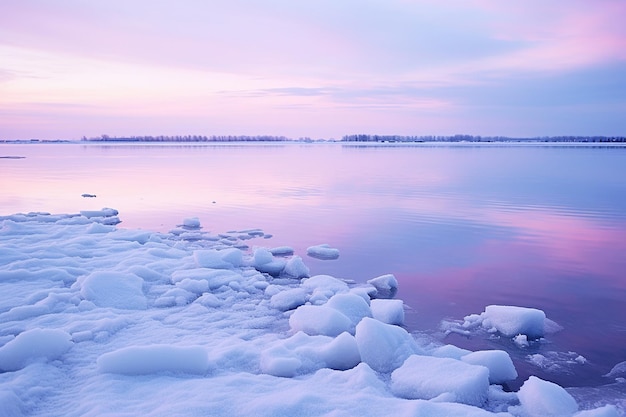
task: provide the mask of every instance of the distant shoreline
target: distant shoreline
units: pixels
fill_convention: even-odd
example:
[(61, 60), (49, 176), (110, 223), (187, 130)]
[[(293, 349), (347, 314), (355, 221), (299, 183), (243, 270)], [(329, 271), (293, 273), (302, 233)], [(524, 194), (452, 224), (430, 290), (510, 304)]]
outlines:
[(89, 138), (84, 137), (79, 140), (49, 139), (18, 139), (0, 140), (0, 144), (20, 144), (85, 143), (157, 143), (169, 144), (174, 143), (197, 144), (250, 143), (334, 143), (385, 144), (390, 143), (407, 144), (430, 143), (526, 143), (530, 144), (553, 143), (590, 143), (597, 144), (626, 143), (626, 136), (562, 136), (523, 138), (515, 138), (500, 136), (489, 137), (466, 135), (442, 136), (408, 136), (386, 135), (362, 135), (347, 135), (340, 139), (317, 139), (305, 138), (293, 139), (281, 136), (149, 136), (113, 137), (105, 135), (101, 137)]

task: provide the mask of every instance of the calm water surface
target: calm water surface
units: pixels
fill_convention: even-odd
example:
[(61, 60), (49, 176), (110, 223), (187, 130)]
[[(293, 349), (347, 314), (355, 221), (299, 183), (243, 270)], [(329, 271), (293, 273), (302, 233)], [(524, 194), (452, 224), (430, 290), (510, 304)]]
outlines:
[[(80, 210), (112, 207), (120, 210), (121, 227), (167, 231), (187, 217), (198, 216), (206, 230), (216, 232), (260, 227), (273, 238), (254, 242), (250, 245), (293, 246), (315, 274), (324, 273), (361, 282), (385, 273), (393, 273), (400, 281), (399, 297), (409, 305), (407, 328), (427, 332), (446, 342), (473, 349), (505, 348), (513, 356), (522, 381), (531, 373), (566, 386), (594, 386), (614, 382), (601, 376), (626, 358), (626, 147), (520, 145), (462, 145), (368, 146), (333, 144), (158, 145), (36, 144), (20, 145), (0, 144), (0, 156), (20, 156), (24, 159), (0, 158), (0, 207), (2, 215), (33, 211), (74, 213)], [(438, 331), (442, 319), (458, 320), (471, 313), (481, 313), (488, 304), (505, 304), (539, 308), (565, 329), (524, 350), (507, 341), (478, 334), (467, 339), (456, 334), (445, 337)], [(306, 247), (324, 242), (340, 249), (341, 257), (335, 261), (321, 261), (306, 257)], [(551, 358), (552, 370), (529, 364), (528, 355), (536, 353)], [(572, 352), (589, 360), (583, 365), (572, 361)], [(83, 193), (97, 194), (95, 199), (82, 198)]]

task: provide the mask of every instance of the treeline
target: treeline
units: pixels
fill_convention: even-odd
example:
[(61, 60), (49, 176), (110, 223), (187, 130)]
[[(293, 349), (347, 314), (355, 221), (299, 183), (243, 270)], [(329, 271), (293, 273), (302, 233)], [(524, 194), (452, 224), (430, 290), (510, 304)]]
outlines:
[[(422, 136), (356, 134), (343, 136), (341, 142), (400, 142), (404, 143), (417, 142), (573, 142), (606, 143), (626, 143), (626, 137), (622, 136), (551, 136), (527, 138), (515, 138), (503, 136), (485, 136), (463, 135), (459, 134), (450, 136), (420, 135)], [(273, 142), (294, 141), (293, 139), (283, 136), (261, 135), (252, 136), (242, 135), (219, 135), (205, 136), (201, 135), (151, 136), (110, 136), (105, 134), (97, 137), (82, 137), (81, 141), (98, 142)], [(296, 139), (303, 142), (326, 141), (322, 139), (314, 140), (307, 137)], [(335, 141), (333, 138), (327, 141)]]
[(343, 136), (342, 141), (357, 142), (593, 142), (600, 142), (604, 143), (611, 142), (626, 142), (626, 137), (620, 136), (561, 136), (522, 138), (514, 138), (502, 136), (477, 136), (469, 135), (437, 136), (430, 135), (416, 136), (388, 135), (379, 135), (357, 134), (355, 135), (347, 135)]
[(236, 135), (212, 136), (192, 135), (162, 136), (130, 136), (124, 137), (110, 136), (105, 134), (98, 137), (90, 137), (92, 138), (83, 137), (81, 141), (102, 142), (277, 142), (290, 140), (289, 138), (282, 136), (259, 135), (255, 136)]

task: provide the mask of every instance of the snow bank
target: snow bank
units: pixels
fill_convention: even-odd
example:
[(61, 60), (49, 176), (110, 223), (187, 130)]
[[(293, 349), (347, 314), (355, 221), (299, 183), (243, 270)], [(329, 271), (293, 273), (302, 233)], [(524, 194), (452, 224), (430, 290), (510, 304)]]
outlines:
[[(0, 217), (0, 383), (0, 416), (50, 416), (184, 415), (239, 416), (310, 415), (336, 417), (363, 415), (493, 416), (574, 415), (579, 407), (562, 388), (531, 376), (517, 393), (504, 392), (499, 385), (517, 377), (511, 358), (505, 351), (470, 351), (451, 345), (440, 346), (426, 335), (415, 336), (404, 329), (404, 303), (392, 299), (399, 286), (392, 274), (379, 276), (359, 285), (327, 275), (313, 275), (291, 247), (247, 250), (242, 240), (269, 236), (257, 229), (213, 235), (201, 231), (200, 222), (191, 217), (169, 233), (126, 230), (107, 224), (118, 212), (105, 209), (80, 215), (23, 214)], [(461, 332), (479, 330), (500, 333), (530, 343), (550, 326), (542, 311), (518, 307), (488, 306), (483, 314), (470, 316), (458, 327)], [(578, 412), (577, 417), (614, 416), (614, 406)], [(545, 350), (528, 355), (528, 361), (553, 358)], [(620, 379), (623, 367), (619, 365), (606, 376)], [(574, 352), (565, 359), (576, 364), (585, 362)]]

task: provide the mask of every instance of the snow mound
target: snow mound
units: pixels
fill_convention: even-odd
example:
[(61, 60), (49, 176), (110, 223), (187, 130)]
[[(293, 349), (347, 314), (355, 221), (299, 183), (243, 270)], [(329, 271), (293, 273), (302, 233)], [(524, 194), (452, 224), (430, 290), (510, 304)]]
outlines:
[(481, 406), (487, 399), (489, 384), (489, 370), (484, 367), (465, 363), (454, 359), (412, 355), (397, 369), (391, 373), (391, 389), (394, 395), (409, 399), (416, 399), (437, 400), (447, 402), (458, 402), (470, 405)]
[(71, 336), (65, 331), (53, 329), (38, 329), (25, 330), (0, 348), (0, 370), (6, 372), (16, 371), (23, 368), (31, 362), (38, 359), (53, 360), (58, 358), (70, 350), (73, 344), (71, 340)]
[(79, 279), (77, 283), (80, 289), (80, 294), (87, 300), (91, 301), (99, 307), (110, 307), (124, 309), (145, 309), (148, 305), (142, 289), (144, 281), (136, 275), (125, 273), (109, 271), (97, 271)]
[(101, 355), (97, 360), (99, 372), (129, 375), (142, 375), (163, 372), (179, 373), (202, 374), (206, 372), (209, 365), (207, 352), (204, 348), (196, 346), (187, 347), (168, 345), (153, 345), (149, 346), (133, 346), (121, 349)]

